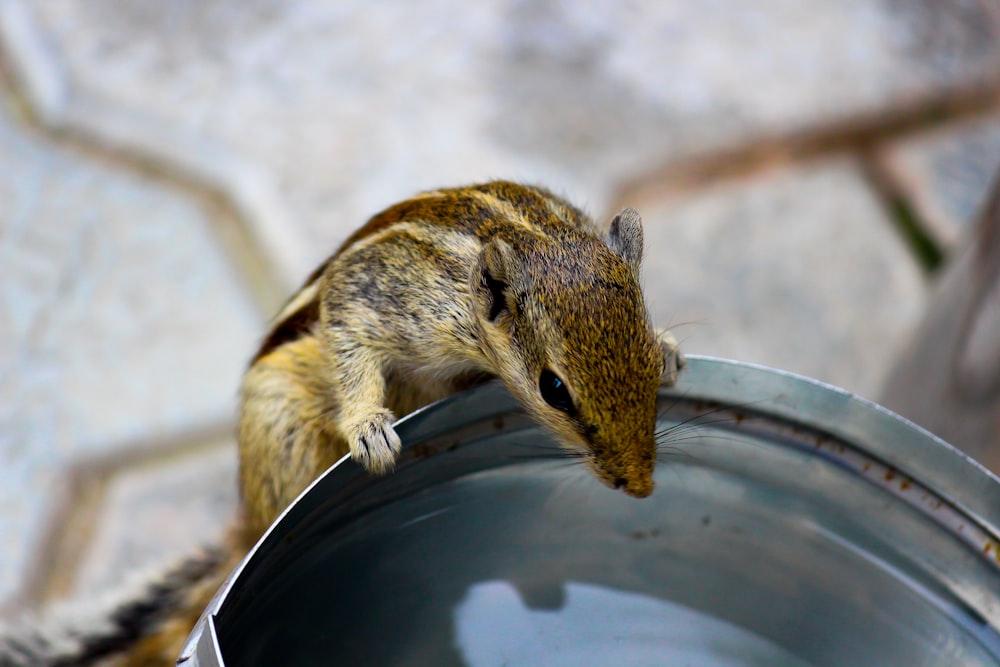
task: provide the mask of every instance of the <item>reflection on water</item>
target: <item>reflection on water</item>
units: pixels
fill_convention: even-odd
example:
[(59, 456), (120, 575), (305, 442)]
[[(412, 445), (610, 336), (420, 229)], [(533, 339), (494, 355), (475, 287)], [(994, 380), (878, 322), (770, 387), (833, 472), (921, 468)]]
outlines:
[[(705, 467), (661, 467), (657, 474), (658, 492), (640, 501), (603, 488), (580, 469), (533, 462), (486, 471), (427, 488), (363, 514), (357, 521), (314, 528), (282, 543), (217, 620), (225, 665), (448, 667), (599, 665), (862, 667), (995, 667), (1000, 664), (1000, 637), (935, 591), (935, 582), (914, 569), (897, 570), (898, 554), (868, 527), (830, 506), (829, 494), (817, 499), (789, 494), (784, 489)], [(922, 516), (882, 507), (878, 527), (922, 526)], [(811, 470), (809, 489), (823, 489), (830, 478)], [(854, 496), (879, 492), (873, 487), (851, 487)], [(388, 481), (406, 481), (401, 472)]]
[(567, 583), (564, 604), (559, 610), (533, 609), (524, 604), (516, 588), (506, 581), (487, 581), (473, 585), (454, 611), (455, 633), (459, 651), (469, 667), (496, 667), (500, 665), (567, 667), (591, 664), (606, 665), (689, 665), (701, 667), (744, 667), (752, 665), (779, 667), (810, 667), (807, 663), (749, 631), (666, 600), (584, 583)]

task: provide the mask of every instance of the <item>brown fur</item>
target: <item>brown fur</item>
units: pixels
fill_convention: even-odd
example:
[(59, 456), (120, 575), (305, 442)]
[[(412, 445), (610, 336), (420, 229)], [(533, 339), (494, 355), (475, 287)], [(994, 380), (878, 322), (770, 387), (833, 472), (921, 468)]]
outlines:
[[(639, 498), (653, 492), (655, 405), (660, 382), (672, 383), (684, 361), (671, 338), (660, 339), (650, 325), (638, 281), (643, 235), (638, 215), (628, 209), (614, 220), (606, 238), (578, 208), (540, 188), (501, 181), (425, 193), (376, 214), (321, 265), (280, 313), (242, 381), (239, 432), (241, 493), (245, 520), (230, 558), (218, 573), (190, 589), (189, 604), (157, 633), (141, 642), (123, 665), (171, 665), (194, 623), (225, 575), (282, 511), (317, 476), (347, 453), (376, 474), (391, 469), (400, 445), (392, 425), (395, 417), (492, 377), (499, 377), (530, 414), (587, 463), (602, 482)], [(573, 403), (568, 411), (555, 408), (540, 395), (539, 380), (545, 369), (562, 379)]]
[[(641, 222), (633, 210), (616, 219), (606, 240), (580, 210), (540, 188), (500, 181), (425, 193), (384, 210), (356, 232), (321, 266), (280, 316), (243, 381), (240, 428), (241, 484), (250, 527), (259, 534), (323, 470), (347, 453), (374, 472), (390, 470), (400, 444), (391, 425), (394, 418), (469, 385), (471, 378), (499, 377), (532, 414), (565, 444), (583, 455), (601, 480), (636, 496), (651, 493), (654, 452), (655, 395), (664, 371), (672, 378), (680, 359), (668, 342), (669, 364), (649, 322), (637, 279), (642, 250)], [(552, 408), (539, 395), (539, 376), (546, 367), (566, 382), (576, 408), (573, 415)], [(502, 277), (505, 308), (490, 322), (491, 296), (483, 275)]]

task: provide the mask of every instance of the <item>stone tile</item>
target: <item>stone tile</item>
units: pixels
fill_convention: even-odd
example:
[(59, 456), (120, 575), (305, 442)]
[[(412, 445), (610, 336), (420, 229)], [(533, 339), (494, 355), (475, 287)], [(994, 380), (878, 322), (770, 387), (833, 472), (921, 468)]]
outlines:
[(191, 3), (102, 0), (37, 0), (31, 4), (46, 39), (30, 41), (11, 28), (9, 43), (48, 44), (68, 72), (71, 86), (60, 89), (48, 72), (32, 90), (52, 90), (50, 109), (64, 90), (74, 90), (63, 123), (114, 142), (142, 145), (140, 150), (197, 170), (198, 157), (179, 155), (176, 142), (157, 141), (169, 127), (181, 133), (195, 153), (200, 145), (222, 146), (260, 168), (256, 185), (231, 188), (240, 196), (268, 191), (263, 181), (274, 184), (275, 202), (265, 196), (263, 227), (292, 227), (300, 243), (281, 257), (302, 274), (369, 214), (419, 189), (499, 176), (541, 180), (596, 210), (602, 210), (621, 181), (684, 156), (878, 115), (962, 90), (976, 90), (996, 75), (1000, 45), (995, 35), (1000, 19), (989, 4), (973, 0), (762, 0), (751, 4), (638, 0), (581, 4), (563, 0), (491, 0), (467, 4), (312, 0)]
[(837, 160), (786, 171), (774, 171), (698, 193), (657, 202), (627, 202), (643, 214), (647, 234), (644, 285), (657, 326), (670, 326), (688, 353), (710, 354), (782, 368), (830, 382), (871, 398), (876, 395), (890, 362), (922, 312), (926, 289), (916, 264), (853, 161)]
[(235, 442), (228, 442), (207, 450), (182, 455), (166, 461), (155, 460), (120, 471), (108, 486), (102, 511), (91, 543), (79, 559), (79, 568), (74, 579), (74, 594), (85, 596), (107, 590), (121, 584), (124, 577), (137, 569), (161, 567), (188, 556), (204, 545), (217, 544), (236, 515), (237, 501), (237, 458)]
[(61, 488), (60, 471), (68, 462), (183, 431), (231, 421), (239, 376), (262, 326), (259, 316), (217, 245), (204, 211), (175, 191), (38, 138), (11, 119), (5, 90), (0, 89), (0, 555), (0, 600), (15, 588), (38, 538), (48, 500)]
[(961, 239), (971, 230), (993, 180), (1000, 177), (1000, 114), (946, 126), (906, 138), (887, 146), (877, 157), (896, 189), (912, 203), (918, 215), (935, 239), (948, 250), (954, 250)]

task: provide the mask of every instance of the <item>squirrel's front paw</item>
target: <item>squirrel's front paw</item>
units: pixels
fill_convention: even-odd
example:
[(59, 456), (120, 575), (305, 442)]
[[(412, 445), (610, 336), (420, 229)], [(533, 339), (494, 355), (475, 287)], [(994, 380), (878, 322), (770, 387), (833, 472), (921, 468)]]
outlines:
[(391, 470), (401, 449), (401, 441), (392, 426), (392, 415), (387, 411), (380, 411), (366, 416), (355, 424), (347, 427), (348, 440), (352, 457), (369, 471), (378, 474), (383, 474)]
[(669, 387), (675, 385), (677, 380), (679, 371), (686, 365), (686, 361), (677, 341), (669, 331), (659, 331), (659, 337), (664, 356), (664, 369), (661, 379), (661, 384)]

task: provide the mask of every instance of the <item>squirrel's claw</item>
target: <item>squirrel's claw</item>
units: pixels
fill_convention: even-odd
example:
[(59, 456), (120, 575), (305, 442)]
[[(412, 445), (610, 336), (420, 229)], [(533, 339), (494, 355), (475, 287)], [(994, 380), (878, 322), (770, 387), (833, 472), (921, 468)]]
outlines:
[(352, 456), (355, 460), (369, 471), (376, 474), (383, 474), (393, 469), (397, 457), (401, 449), (401, 441), (392, 426), (393, 415), (387, 411), (380, 411), (367, 416), (354, 425), (346, 429), (350, 435), (348, 440)]
[(679, 347), (679, 343), (670, 332), (665, 330), (657, 333), (664, 353), (664, 369), (661, 379), (661, 384), (670, 387), (676, 384), (679, 372), (686, 364), (685, 358)]

